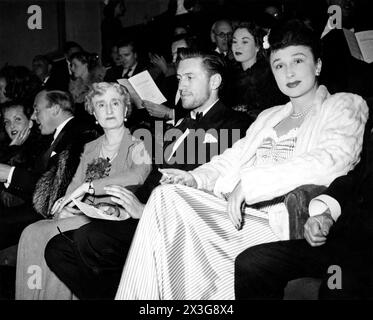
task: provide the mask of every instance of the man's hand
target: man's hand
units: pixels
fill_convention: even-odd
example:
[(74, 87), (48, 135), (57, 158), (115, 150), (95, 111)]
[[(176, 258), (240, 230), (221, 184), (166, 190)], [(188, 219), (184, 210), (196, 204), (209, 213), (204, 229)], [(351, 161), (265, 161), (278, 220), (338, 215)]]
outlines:
[(230, 195), (228, 199), (228, 205), (227, 207), (228, 211), (228, 215), (233, 224), (238, 231), (241, 228), (242, 224), (242, 212), (241, 210), (243, 202), (244, 204), (245, 198), (244, 193), (240, 181), (236, 186), (232, 193)]
[(197, 188), (197, 183), (193, 176), (188, 172), (183, 170), (175, 169), (159, 169), (159, 170), (162, 174), (163, 175), (160, 181), (161, 184), (180, 184), (191, 187), (196, 188)]
[(173, 114), (172, 109), (165, 106), (161, 104), (156, 104), (150, 101), (144, 100), (143, 100), (142, 104), (143, 106), (148, 112), (152, 117), (160, 118), (169, 120), (173, 118)]
[(120, 205), (132, 218), (136, 219), (140, 219), (142, 215), (145, 205), (141, 203), (135, 195), (130, 191), (124, 187), (117, 185), (109, 185), (103, 188), (107, 194), (112, 196), (111, 199), (114, 202)]
[(151, 63), (156, 66), (161, 70), (164, 75), (167, 75), (168, 67), (167, 63), (164, 57), (156, 54), (151, 54), (149, 55), (150, 61)]
[(11, 166), (4, 164), (0, 164), (0, 182), (4, 182), (3, 183), (7, 181), (8, 176), (11, 169)]
[(305, 238), (310, 245), (314, 247), (324, 245), (327, 239), (327, 236), (331, 227), (334, 223), (330, 213), (329, 209), (323, 213), (319, 215), (313, 216), (308, 219), (304, 226), (304, 234)]

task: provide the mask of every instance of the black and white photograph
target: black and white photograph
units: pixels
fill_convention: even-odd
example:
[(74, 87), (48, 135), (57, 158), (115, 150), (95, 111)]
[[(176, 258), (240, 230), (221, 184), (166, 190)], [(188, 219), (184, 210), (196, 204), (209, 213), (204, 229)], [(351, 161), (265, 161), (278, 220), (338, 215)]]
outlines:
[(365, 301), (373, 299), (373, 122), (370, 110), (373, 106), (373, 0), (0, 0), (0, 301), (15, 306), (25, 300), (62, 301), (103, 301), (126, 311), (128, 319), (240, 319), (249, 313), (249, 305), (285, 304), (289, 301)]

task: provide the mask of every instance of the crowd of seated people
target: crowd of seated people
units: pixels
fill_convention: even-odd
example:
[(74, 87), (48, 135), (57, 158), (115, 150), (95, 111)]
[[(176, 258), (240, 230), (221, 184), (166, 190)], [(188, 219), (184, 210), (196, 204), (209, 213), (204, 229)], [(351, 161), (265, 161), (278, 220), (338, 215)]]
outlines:
[[(120, 37), (119, 18), (125, 11), (124, 1), (109, 0), (110, 14), (116, 34), (105, 42), (103, 63), (98, 54), (86, 52), (76, 41), (65, 42), (62, 60), (52, 61), (46, 53), (33, 57), (31, 70), (22, 66), (5, 66), (0, 71), (0, 264), (2, 251), (13, 246), (17, 251), (15, 289), (15, 299), (280, 299), (289, 280), (310, 276), (324, 278), (329, 264), (339, 264), (346, 268), (346, 290), (331, 295), (325, 280), (321, 287), (321, 298), (372, 298), (372, 282), (363, 283), (363, 277), (373, 278), (370, 269), (373, 259), (368, 243), (372, 236), (368, 196), (361, 201), (360, 192), (365, 196), (369, 191), (371, 117), (369, 111), (373, 98), (373, 65), (353, 58), (346, 50), (337, 58), (336, 43), (342, 47), (341, 30), (328, 30), (320, 35), (310, 21), (290, 18), (278, 8), (270, 7), (262, 14), (271, 17), (269, 24), (259, 20), (218, 18), (205, 30), (197, 30), (178, 18), (169, 36), (160, 41), (160, 47), (146, 47), (146, 39), (139, 39), (134, 35)], [(117, 79), (128, 79), (147, 69), (167, 101), (162, 104), (142, 99), (140, 105), (130, 88), (118, 83)], [(30, 265), (38, 265), (42, 271), (41, 286), (31, 287), (28, 282)], [(104, 219), (89, 217), (86, 211), (94, 210), (106, 215)], [(355, 278), (353, 273), (365, 263), (363, 276)], [(358, 214), (350, 213), (352, 206), (359, 206)], [(109, 19), (105, 24), (106, 34), (111, 27)], [(352, 72), (341, 73), (341, 65)], [(354, 226), (346, 233), (348, 223)], [(0, 265), (0, 274), (7, 271)], [(350, 190), (351, 200), (345, 199)]]

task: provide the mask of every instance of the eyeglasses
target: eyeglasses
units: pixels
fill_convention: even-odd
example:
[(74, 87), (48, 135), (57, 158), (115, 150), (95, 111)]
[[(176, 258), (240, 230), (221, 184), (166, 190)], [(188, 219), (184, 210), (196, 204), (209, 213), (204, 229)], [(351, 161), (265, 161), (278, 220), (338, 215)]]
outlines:
[(214, 32), (216, 36), (220, 38), (221, 39), (227, 38), (231, 38), (232, 36), (232, 32), (226, 33), (223, 32), (219, 33)]

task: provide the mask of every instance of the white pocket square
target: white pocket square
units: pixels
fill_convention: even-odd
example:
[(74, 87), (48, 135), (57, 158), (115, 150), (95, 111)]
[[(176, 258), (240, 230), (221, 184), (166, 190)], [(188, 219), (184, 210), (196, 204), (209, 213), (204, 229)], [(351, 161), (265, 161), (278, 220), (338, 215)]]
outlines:
[(56, 155), (56, 152), (54, 151), (52, 151), (50, 157), (54, 157), (52, 156)]
[(206, 133), (204, 139), (203, 143), (216, 143), (218, 142), (216, 138), (211, 134), (210, 133)]

